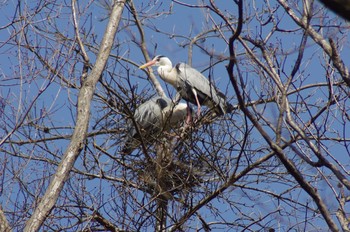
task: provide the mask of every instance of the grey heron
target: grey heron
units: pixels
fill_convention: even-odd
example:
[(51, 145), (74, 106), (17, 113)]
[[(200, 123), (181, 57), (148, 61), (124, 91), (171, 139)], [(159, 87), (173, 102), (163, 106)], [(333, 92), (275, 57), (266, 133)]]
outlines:
[[(174, 103), (171, 99), (164, 97), (154, 97), (137, 107), (134, 114), (134, 119), (138, 127), (139, 131), (141, 135), (139, 133), (133, 122), (129, 122), (129, 128), (126, 141), (121, 153), (125, 154), (129, 154), (141, 144), (141, 141), (148, 143), (152, 143), (160, 133), (164, 130), (169, 130), (178, 126), (185, 120), (187, 113), (188, 109), (188, 105), (184, 103), (180, 103), (176, 105)], [(142, 136), (142, 140), (140, 136)]]
[(197, 115), (199, 118), (201, 109), (201, 104), (208, 106), (209, 108), (213, 108), (218, 115), (222, 115), (226, 113), (230, 113), (232, 110), (232, 105), (226, 102), (226, 98), (224, 94), (219, 91), (211, 84), (207, 78), (203, 76), (200, 72), (188, 65), (184, 63), (180, 63), (173, 67), (171, 62), (169, 58), (161, 55), (157, 55), (157, 56), (147, 63), (138, 67), (141, 69), (151, 66), (158, 66), (157, 70), (160, 77), (166, 82), (172, 85), (177, 91), (179, 96), (187, 101), (197, 105)]

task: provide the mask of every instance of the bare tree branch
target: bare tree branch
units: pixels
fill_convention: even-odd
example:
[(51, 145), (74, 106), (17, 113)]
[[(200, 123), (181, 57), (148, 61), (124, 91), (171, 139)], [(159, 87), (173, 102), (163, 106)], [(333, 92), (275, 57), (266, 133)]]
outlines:
[[(144, 55), (146, 62), (148, 62), (151, 60), (151, 56), (150, 58), (148, 52), (146, 45), (146, 41), (145, 34), (137, 13), (133, 0), (132, 0), (128, 2), (129, 5), (137, 26), (139, 34), (140, 34), (140, 47), (143, 55)], [(153, 68), (148, 68), (147, 76), (148, 75), (150, 79), (150, 80), (154, 86), (159, 96), (164, 97), (165, 95), (165, 93), (159, 81), (156, 77), (152, 69)]]
[(97, 60), (91, 72), (84, 81), (79, 93), (77, 111), (77, 120), (71, 141), (64, 155), (60, 164), (47, 189), (45, 194), (39, 203), (31, 217), (27, 222), (24, 230), (29, 232), (38, 230), (54, 206), (59, 195), (63, 187), (65, 182), (69, 176), (71, 170), (82, 148), (87, 132), (88, 124), (89, 124), (91, 100), (97, 83), (103, 71), (110, 53), (124, 6), (125, 0), (115, 1), (106, 30), (105, 34), (102, 40), (100, 51), (97, 57)]
[(279, 3), (283, 6), (286, 11), (296, 23), (304, 29), (318, 45), (322, 47), (323, 49), (331, 59), (332, 60), (334, 65), (343, 79), (345, 83), (349, 86), (350, 86), (350, 77), (348, 68), (345, 66), (344, 62), (340, 59), (339, 54), (337, 50), (334, 45), (332, 47), (332, 43), (327, 43), (326, 39), (325, 39), (309, 24), (305, 18), (299, 18), (288, 4), (285, 0), (278, 0)]

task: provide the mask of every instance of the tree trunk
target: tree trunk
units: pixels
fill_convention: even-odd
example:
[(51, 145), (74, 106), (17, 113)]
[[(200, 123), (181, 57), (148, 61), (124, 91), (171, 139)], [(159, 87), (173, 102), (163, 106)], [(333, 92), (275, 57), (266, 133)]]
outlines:
[(43, 197), (37, 206), (31, 217), (27, 222), (24, 231), (29, 232), (38, 231), (45, 220), (53, 208), (55, 204), (75, 162), (84, 144), (83, 144), (86, 138), (90, 115), (90, 107), (95, 87), (103, 71), (109, 56), (112, 47), (119, 22), (124, 8), (125, 0), (116, 1), (111, 12), (109, 22), (107, 26), (105, 34), (101, 43), (101, 47), (94, 66), (91, 72), (84, 81), (82, 79), (82, 86), (79, 93), (77, 108), (77, 119), (74, 131), (69, 145), (56, 172), (51, 181)]

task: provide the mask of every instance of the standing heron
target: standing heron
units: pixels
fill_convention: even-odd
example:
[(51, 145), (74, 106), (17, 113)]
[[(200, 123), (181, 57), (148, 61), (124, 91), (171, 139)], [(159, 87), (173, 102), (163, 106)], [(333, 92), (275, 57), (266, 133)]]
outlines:
[[(180, 103), (176, 105), (174, 103), (171, 99), (164, 97), (154, 97), (137, 107), (134, 114), (134, 122), (129, 122), (129, 129), (126, 142), (122, 151), (123, 154), (128, 155), (141, 144), (141, 140), (147, 143), (152, 143), (160, 133), (164, 130), (169, 130), (178, 126), (185, 120), (187, 113), (187, 109), (188, 105), (184, 103)], [(135, 123), (137, 124), (137, 129), (135, 124)]]
[[(188, 65), (184, 63), (179, 63), (173, 67), (170, 59), (164, 56), (158, 55), (154, 59), (138, 68), (143, 69), (150, 66), (158, 66), (157, 70), (160, 77), (165, 81), (172, 85), (177, 91), (180, 96), (187, 101), (197, 105), (197, 116), (200, 117), (201, 108), (201, 104), (208, 106), (209, 108), (213, 108), (218, 115), (223, 115), (232, 112), (232, 105), (226, 102), (226, 98), (224, 94), (219, 91), (211, 84), (207, 78), (203, 76), (200, 72)], [(176, 98), (179, 99), (179, 96)]]

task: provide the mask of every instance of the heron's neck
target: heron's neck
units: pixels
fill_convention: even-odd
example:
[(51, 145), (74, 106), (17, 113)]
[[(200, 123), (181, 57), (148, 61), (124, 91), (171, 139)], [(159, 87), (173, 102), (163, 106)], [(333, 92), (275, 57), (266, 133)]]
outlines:
[(176, 80), (177, 82), (176, 76), (177, 78), (175, 71), (172, 66), (173, 65), (162, 65), (164, 66), (159, 66), (157, 70), (158, 72), (158, 73), (163, 80), (172, 85), (175, 87), (176, 87)]

